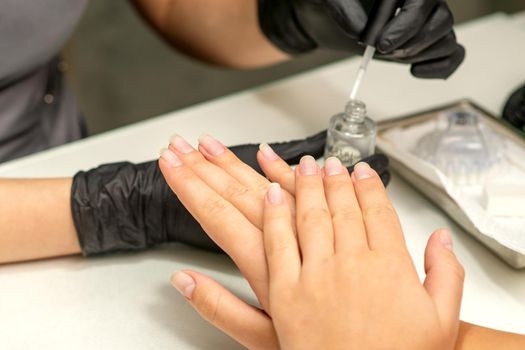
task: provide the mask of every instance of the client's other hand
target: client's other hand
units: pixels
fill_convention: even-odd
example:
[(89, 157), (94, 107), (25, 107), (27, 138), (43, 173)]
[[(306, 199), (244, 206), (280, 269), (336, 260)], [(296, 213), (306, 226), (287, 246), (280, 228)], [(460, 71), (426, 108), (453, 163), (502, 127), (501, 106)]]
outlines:
[(229, 254), (247, 278), (267, 313), (250, 306), (207, 277), (191, 271), (180, 272), (174, 275), (173, 282), (205, 318), (249, 348), (326, 348), (328, 344), (333, 348), (371, 348), (387, 346), (391, 348), (452, 348), (457, 334), (464, 271), (452, 252), (450, 236), (445, 230), (435, 232), (430, 238), (425, 255), (426, 281), (421, 285), (406, 248), (399, 222), (378, 176), (371, 168), (361, 164), (351, 177), (335, 158), (328, 160), (326, 168), (321, 171), (310, 157), (304, 158), (297, 170), (293, 171), (264, 145), (257, 158), (270, 178), (279, 182), (288, 192), (283, 191), (242, 163), (216, 140), (206, 137), (200, 140), (199, 153), (181, 139), (174, 140), (159, 162), (164, 175), (171, 187), (216, 243)]

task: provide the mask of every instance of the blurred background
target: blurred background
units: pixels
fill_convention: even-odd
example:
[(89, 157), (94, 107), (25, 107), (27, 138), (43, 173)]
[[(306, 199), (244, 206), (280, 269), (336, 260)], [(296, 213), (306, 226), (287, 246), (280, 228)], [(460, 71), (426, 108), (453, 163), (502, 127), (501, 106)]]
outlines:
[[(128, 1), (90, 0), (87, 10), (72, 39), (64, 51), (64, 55), (69, 66), (69, 79), (87, 121), (90, 132), (94, 134), (192, 105), (197, 103), (259, 85), (344, 58), (344, 55), (327, 52), (316, 52), (274, 67), (248, 71), (239, 71), (217, 68), (195, 61), (176, 52), (157, 36), (137, 14)], [(448, 0), (458, 23), (499, 11), (510, 13), (525, 10), (525, 0)]]

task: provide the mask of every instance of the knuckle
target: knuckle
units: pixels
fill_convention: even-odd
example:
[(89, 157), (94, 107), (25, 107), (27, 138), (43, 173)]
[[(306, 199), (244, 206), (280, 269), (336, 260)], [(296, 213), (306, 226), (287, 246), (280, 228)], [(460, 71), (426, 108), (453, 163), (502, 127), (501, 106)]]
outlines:
[(252, 187), (251, 191), (254, 193), (259, 197), (259, 196), (264, 197), (268, 191), (269, 185), (270, 183), (266, 180), (264, 181), (267, 183), (259, 183)]
[(378, 204), (374, 203), (374, 204), (369, 205), (362, 209), (362, 215), (365, 220), (374, 218), (375, 219), (381, 218), (384, 219), (389, 218), (393, 218), (397, 217), (397, 213), (391, 204)]
[(308, 208), (301, 213), (300, 217), (300, 221), (307, 223), (310, 223), (315, 224), (321, 222), (327, 218), (330, 218), (331, 216), (330, 212), (325, 208), (317, 208), (313, 207), (315, 208)]
[(287, 242), (283, 240), (277, 239), (275, 239), (270, 242), (267, 243), (267, 250), (268, 248), (267, 254), (270, 256), (279, 256), (290, 249), (290, 244)]
[(463, 281), (465, 280), (465, 270), (461, 263), (460, 264), (457, 260), (456, 262), (452, 263), (450, 267), (450, 268), (452, 272), (458, 279), (458, 280)]
[[(289, 214), (286, 214), (281, 211), (276, 210), (272, 211), (265, 211), (265, 220), (267, 224), (267, 225), (271, 225), (273, 226), (266, 226), (265, 229), (271, 228), (275, 229), (277, 224), (278, 225), (282, 225), (281, 223), (283, 222), (287, 222), (288, 217), (289, 219)], [(279, 229), (283, 227), (279, 226)]]
[(226, 198), (231, 199), (236, 199), (245, 196), (249, 190), (246, 187), (234, 185), (232, 184), (226, 188), (224, 194)]
[(213, 197), (208, 199), (203, 203), (202, 208), (203, 211), (207, 216), (212, 217), (223, 214), (226, 208), (226, 201), (221, 197), (215, 196), (211, 196)]
[(332, 216), (332, 221), (335, 223), (341, 223), (350, 222), (361, 221), (362, 219), (362, 215), (358, 210), (351, 208), (343, 208), (334, 212)]
[[(457, 280), (463, 283), (465, 279), (465, 274), (466, 276), (465, 270), (461, 263), (454, 257), (449, 258), (451, 259), (442, 259), (439, 263), (434, 266), (430, 266), (429, 269), (438, 269), (449, 276), (457, 278)], [(428, 272), (427, 268), (426, 270), (427, 274)], [(452, 254), (454, 253), (449, 253)]]
[(211, 293), (206, 294), (202, 295), (195, 301), (195, 305), (199, 311), (203, 316), (205, 318), (212, 324), (217, 321), (219, 313), (218, 312), (221, 300), (222, 294), (218, 293), (219, 294)]

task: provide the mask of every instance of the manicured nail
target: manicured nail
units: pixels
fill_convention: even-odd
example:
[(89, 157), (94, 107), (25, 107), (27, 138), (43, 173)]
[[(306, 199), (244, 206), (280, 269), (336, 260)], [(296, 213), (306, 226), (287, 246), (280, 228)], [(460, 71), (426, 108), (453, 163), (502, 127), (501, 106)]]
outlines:
[(443, 229), (442, 229), (439, 234), (439, 240), (442, 245), (446, 248), (451, 251), (453, 251), (453, 243), (451, 234), (449, 230)]
[(373, 176), (374, 172), (372, 168), (365, 162), (358, 162), (354, 167), (354, 169), (353, 174), (354, 172), (356, 180), (361, 180), (365, 179), (370, 178)]
[(312, 156), (305, 156), (301, 158), (299, 168), (300, 174), (305, 175), (317, 175), (319, 170), (319, 168), (315, 160)]
[(342, 173), (342, 165), (339, 159), (335, 157), (329, 157), (329, 158), (325, 160), (325, 174), (328, 176), (338, 175)]
[(265, 158), (270, 161), (274, 161), (279, 159), (279, 157), (267, 143), (262, 143), (259, 145), (259, 149)]
[(267, 196), (269, 203), (273, 205), (278, 205), (282, 203), (283, 198), (282, 194), (282, 190), (279, 184), (277, 183), (271, 183), (268, 189)]
[(194, 149), (185, 139), (178, 135), (173, 135), (170, 139), (170, 144), (178, 151), (183, 154), (186, 154), (191, 152), (195, 150)]
[(172, 167), (177, 167), (181, 165), (182, 165), (182, 161), (179, 158), (175, 153), (168, 149), (164, 149), (161, 154), (161, 158), (165, 160), (171, 168)]
[(203, 135), (199, 137), (199, 144), (204, 147), (205, 150), (212, 155), (216, 156), (221, 154), (225, 151), (225, 146), (223, 145), (218, 141), (209, 135)]
[(172, 275), (171, 280), (172, 285), (186, 298), (191, 300), (192, 295), (195, 288), (196, 284), (194, 280), (191, 276), (184, 272), (178, 271)]

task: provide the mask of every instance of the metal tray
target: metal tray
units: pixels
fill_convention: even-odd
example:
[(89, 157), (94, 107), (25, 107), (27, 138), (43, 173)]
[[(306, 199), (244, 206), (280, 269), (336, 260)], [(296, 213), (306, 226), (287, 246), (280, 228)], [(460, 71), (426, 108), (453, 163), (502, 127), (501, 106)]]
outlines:
[[(464, 213), (451, 197), (442, 189), (415, 172), (405, 165), (391, 156), (391, 169), (412, 184), (422, 195), (426, 197), (440, 208), (466, 231), (473, 236), (504, 261), (511, 266), (517, 269), (525, 268), (525, 256), (504, 246), (492, 238), (483, 234), (475, 227)], [(378, 137), (380, 138), (382, 134), (389, 129), (395, 127), (412, 125), (426, 120), (434, 118), (437, 114), (449, 109), (458, 108), (469, 108), (478, 112), (483, 116), (488, 118), (491, 124), (501, 130), (507, 136), (525, 147), (525, 134), (505, 121), (496, 117), (467, 98), (456, 102), (421, 112), (398, 118), (392, 119), (378, 123)], [(389, 155), (389, 149), (383, 149), (378, 145), (378, 151)]]

